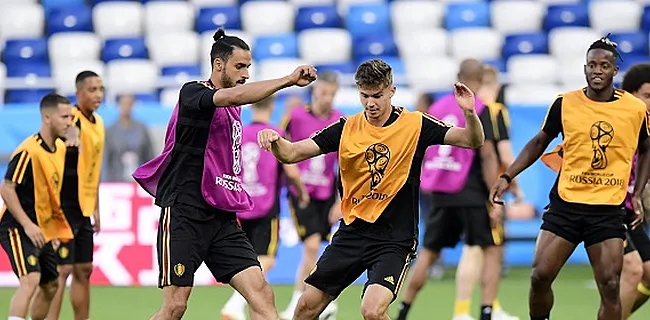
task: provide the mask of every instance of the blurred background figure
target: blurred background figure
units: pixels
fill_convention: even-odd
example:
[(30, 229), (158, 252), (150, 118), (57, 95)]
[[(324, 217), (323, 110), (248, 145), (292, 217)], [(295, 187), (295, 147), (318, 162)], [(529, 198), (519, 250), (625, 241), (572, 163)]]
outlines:
[(145, 124), (132, 118), (132, 112), (135, 102), (135, 97), (132, 95), (120, 95), (118, 99), (119, 117), (117, 121), (106, 129), (105, 168), (104, 175), (104, 181), (132, 181), (131, 175), (136, 168), (142, 164), (153, 158), (152, 142)]

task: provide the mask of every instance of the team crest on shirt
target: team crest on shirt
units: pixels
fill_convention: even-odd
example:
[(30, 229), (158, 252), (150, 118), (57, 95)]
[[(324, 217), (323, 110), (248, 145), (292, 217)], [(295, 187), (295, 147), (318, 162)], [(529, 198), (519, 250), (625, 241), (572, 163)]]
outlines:
[(179, 263), (174, 266), (174, 271), (177, 276), (180, 277), (184, 274), (185, 268), (185, 266), (184, 265)]
[(593, 123), (590, 129), (590, 136), (592, 144), (593, 155), (591, 163), (591, 167), (596, 170), (605, 169), (608, 164), (608, 159), (606, 153), (607, 149), (614, 137), (614, 128), (608, 121), (598, 121)]
[(29, 257), (28, 255), (27, 261), (29, 265), (34, 266), (37, 264), (38, 260), (34, 255), (30, 255)]
[(63, 259), (66, 259), (69, 255), (69, 250), (65, 247), (60, 247), (58, 251), (59, 252), (59, 256)]

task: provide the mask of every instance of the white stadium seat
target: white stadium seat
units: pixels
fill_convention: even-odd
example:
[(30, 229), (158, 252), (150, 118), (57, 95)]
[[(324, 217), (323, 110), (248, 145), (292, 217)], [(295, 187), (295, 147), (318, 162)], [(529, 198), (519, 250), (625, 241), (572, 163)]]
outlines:
[(395, 33), (424, 30), (428, 29), (439, 28), (442, 26), (442, 21), (445, 10), (444, 4), (439, 2), (408, 0), (402, 1), (394, 1), (390, 4), (390, 8), (392, 24)]
[(417, 102), (418, 96), (417, 92), (409, 88), (403, 87), (398, 87), (391, 101), (392, 101), (393, 105), (398, 106), (402, 106), (406, 107), (410, 110), (413, 110)]
[(155, 2), (149, 2), (144, 6), (145, 14), (145, 28), (147, 35), (158, 33), (164, 33), (193, 30), (194, 26), (195, 10), (194, 6), (190, 3), (183, 1), (159, 1)]
[(505, 88), (505, 100), (512, 105), (521, 105), (550, 106), (558, 95), (562, 92), (562, 87), (555, 85), (529, 84), (513, 84)]
[(338, 0), (337, 3), (337, 8), (339, 13), (343, 18), (347, 15), (350, 5), (361, 4), (382, 3), (386, 3), (386, 0)]
[(643, 10), (641, 4), (630, 0), (601, 0), (590, 2), (589, 11), (590, 23), (593, 28), (601, 32), (623, 32), (636, 31), (640, 28), (641, 17)]
[(151, 93), (155, 91), (158, 78), (158, 68), (151, 61), (142, 59), (124, 59), (120, 60), (114, 60), (108, 63), (106, 70), (108, 76), (107, 87), (110, 88), (112, 94), (122, 94), (127, 93), (132, 94), (147, 93)]
[(569, 86), (573, 86), (578, 85), (578, 87), (585, 86), (586, 84), (586, 80), (584, 72), (585, 56), (580, 58), (562, 59), (558, 60), (559, 62), (559, 71), (558, 69), (559, 81), (564, 85)]
[(153, 34), (147, 37), (146, 41), (150, 56), (152, 61), (161, 66), (196, 64), (199, 62), (199, 51), (200, 44), (199, 39), (195, 32), (189, 31), (179, 31), (181, 32)]
[(335, 97), (333, 101), (334, 108), (347, 108), (354, 107), (360, 111), (362, 110), (359, 94), (356, 88), (350, 87), (341, 87), (337, 92)]
[(189, 2), (193, 4), (196, 8), (207, 7), (233, 5), (234, 5), (238, 4), (238, 0), (189, 0)]
[(101, 2), (94, 7), (93, 12), (93, 24), (95, 32), (101, 37), (106, 38), (133, 37), (141, 36), (143, 34), (144, 16), (144, 10), (141, 4), (137, 2)]
[(404, 59), (416, 59), (422, 57), (447, 55), (449, 50), (448, 45), (448, 35), (447, 31), (441, 28), (437, 28), (433, 29), (429, 29), (406, 31), (395, 34), (395, 40), (400, 52), (400, 56)]
[(173, 108), (176, 104), (178, 102), (180, 87), (178, 88), (171, 88), (163, 89), (160, 95), (160, 102), (163, 107)]
[[(210, 54), (212, 46), (214, 42), (213, 36), (215, 31), (208, 31), (200, 34), (200, 43), (199, 62), (202, 67), (202, 73), (205, 77), (209, 76), (212, 70), (210, 58)], [(230, 36), (234, 36), (238, 37), (247, 43), (252, 49), (254, 42), (255, 38), (251, 35), (245, 32), (238, 30), (226, 30), (226, 35)], [(251, 73), (251, 79), (254, 79), (254, 75), (255, 74)]]
[(451, 41), (451, 54), (454, 58), (459, 59), (473, 58), (482, 60), (483, 59), (495, 59), (500, 58), (503, 41), (503, 36), (496, 31), (490, 28), (461, 28), (450, 33)]
[(282, 1), (251, 1), (244, 3), (241, 7), (241, 20), (243, 29), (247, 32), (254, 35), (269, 34), (274, 34), (292, 32), (294, 27), (294, 7), (289, 3)]
[(405, 61), (406, 74), (407, 80), (411, 88), (418, 91), (444, 91), (453, 89), (453, 83), (456, 81), (459, 64), (457, 60), (444, 56), (430, 57), (417, 60), (409, 60)]
[(48, 40), (49, 59), (53, 64), (63, 61), (72, 61), (99, 60), (100, 58), (101, 43), (97, 36), (91, 32), (63, 32), (52, 35)]
[(562, 27), (560, 28), (555, 28), (549, 32), (549, 49), (550, 53), (559, 59), (568, 59), (585, 56), (588, 48), (593, 42), (599, 39), (602, 35), (594, 30), (589, 28), (577, 27)]
[(582, 2), (582, 0), (541, 0), (539, 1), (548, 5), (567, 4), (573, 4)]
[(0, 64), (0, 101), (4, 101), (5, 84), (6, 74), (6, 67), (1, 61)]
[(342, 63), (351, 60), (352, 40), (349, 32), (344, 29), (326, 28), (320, 29), (309, 29), (301, 32), (298, 37), (300, 56), (307, 61), (314, 64), (337, 63)]
[(533, 55), (517, 55), (510, 58), (507, 63), (508, 77), (510, 83), (543, 84), (557, 84), (557, 79), (558, 67), (556, 59), (553, 56), (541, 54), (535, 54)]
[[(266, 59), (256, 64), (257, 74), (257, 78), (261, 80), (265, 80), (283, 77), (288, 75), (292, 73), (298, 66), (307, 64), (307, 62), (301, 59), (283, 58), (276, 59)], [(301, 90), (296, 87), (292, 87), (287, 90)]]
[(546, 5), (538, 1), (528, 0), (515, 0), (513, 1), (493, 1), (491, 7), (491, 23), (493, 28), (500, 32), (507, 33), (518, 33), (535, 32), (541, 30), (544, 16), (546, 13)]
[(56, 90), (61, 94), (66, 95), (70, 95), (75, 93), (76, 89), (74, 80), (78, 73), (86, 70), (95, 72), (102, 77), (105, 75), (105, 71), (104, 62), (97, 60), (87, 60), (83, 61), (67, 60), (62, 60), (59, 62), (52, 64), (52, 75)]
[(44, 25), (45, 21), (44, 14), (44, 10), (40, 4), (24, 3), (6, 4), (0, 5), (0, 39), (28, 38), (41, 37), (44, 31)]
[(311, 6), (318, 5), (331, 5), (336, 3), (336, 1), (334, 0), (289, 0), (290, 3), (295, 7)]

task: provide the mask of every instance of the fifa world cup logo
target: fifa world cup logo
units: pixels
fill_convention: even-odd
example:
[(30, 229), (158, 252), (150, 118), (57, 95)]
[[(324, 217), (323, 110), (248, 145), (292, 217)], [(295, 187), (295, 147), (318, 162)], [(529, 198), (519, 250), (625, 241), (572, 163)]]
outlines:
[(242, 126), (240, 121), (234, 121), (232, 125), (232, 142), (233, 164), (233, 173), (236, 175), (240, 174), (241, 170), (241, 155), (242, 133)]
[(244, 169), (243, 174), (243, 179), (245, 184), (253, 184), (258, 182), (258, 177), (257, 166), (259, 162), (260, 156), (260, 150), (256, 143), (245, 143), (242, 148), (243, 160), (243, 165)]
[(365, 159), (368, 165), (371, 178), (370, 189), (375, 190), (383, 178), (389, 162), (390, 158), (390, 152), (389, 148), (384, 144), (380, 143), (376, 143), (369, 146), (366, 150), (365, 155)]
[(605, 169), (608, 164), (606, 150), (613, 139), (614, 135), (614, 129), (612, 125), (605, 121), (598, 121), (591, 125), (590, 134), (592, 145), (593, 155), (591, 163), (591, 167), (596, 170)]

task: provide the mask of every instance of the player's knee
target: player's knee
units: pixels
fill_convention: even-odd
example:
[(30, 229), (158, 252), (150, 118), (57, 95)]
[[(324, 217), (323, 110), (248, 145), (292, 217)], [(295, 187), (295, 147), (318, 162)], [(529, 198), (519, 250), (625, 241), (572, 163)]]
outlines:
[(531, 273), (530, 279), (532, 288), (536, 288), (534, 287), (550, 286), (553, 280), (555, 275), (553, 275), (550, 271), (545, 268), (541, 267), (533, 267)]
[(366, 303), (364, 302), (361, 306), (361, 313), (364, 320), (381, 320), (385, 318), (386, 308), (376, 303), (370, 302)]
[(603, 296), (602, 298), (609, 301), (618, 299), (619, 296), (620, 284), (619, 276), (615, 272), (611, 272), (606, 274), (598, 280), (598, 285)]
[(643, 274), (641, 280), (641, 281), (645, 286), (650, 287), (650, 261), (646, 261), (648, 262), (644, 262), (642, 266)]
[(168, 300), (164, 308), (164, 313), (171, 315), (171, 319), (181, 319), (185, 312), (187, 308), (187, 301), (183, 299), (174, 299), (169, 301)]
[(89, 280), (93, 270), (93, 268), (92, 264), (88, 263), (89, 264), (80, 264), (74, 265), (73, 272), (73, 276), (76, 280), (83, 281), (87, 281)]
[(73, 273), (73, 265), (59, 265), (57, 268), (57, 270), (59, 274), (59, 278), (66, 279)]
[(320, 247), (322, 240), (321, 235), (316, 233), (317, 234), (312, 234), (311, 236), (307, 237), (303, 243), (305, 252), (310, 253), (316, 255)]
[(641, 261), (637, 259), (633, 258), (629, 254), (624, 257), (623, 273), (623, 277), (624, 281), (634, 284), (638, 283), (642, 278), (644, 274), (644, 267)]
[(48, 300), (51, 300), (55, 295), (58, 289), (59, 285), (58, 281), (54, 280), (55, 281), (50, 281), (46, 283), (40, 285), (40, 288), (44, 295)]
[(36, 272), (31, 272), (24, 276), (19, 279), (19, 283), (20, 287), (30, 292), (34, 292), (38, 288), (41, 276), (41, 274)]

